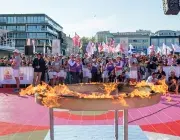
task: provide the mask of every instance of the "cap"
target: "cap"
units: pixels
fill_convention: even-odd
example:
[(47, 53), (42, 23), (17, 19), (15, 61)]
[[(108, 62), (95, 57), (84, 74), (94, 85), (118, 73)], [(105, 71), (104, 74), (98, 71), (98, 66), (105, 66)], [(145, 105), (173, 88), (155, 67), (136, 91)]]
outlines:
[(43, 55), (40, 53), (40, 52), (36, 54), (38, 55)]
[(12, 52), (15, 53), (20, 53), (19, 50), (16, 49)]

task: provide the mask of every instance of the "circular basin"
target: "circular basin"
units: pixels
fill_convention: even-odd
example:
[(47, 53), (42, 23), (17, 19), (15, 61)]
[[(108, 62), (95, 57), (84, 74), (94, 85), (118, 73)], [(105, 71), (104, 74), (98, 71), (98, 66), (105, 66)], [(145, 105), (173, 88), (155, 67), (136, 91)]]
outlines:
[[(59, 95), (58, 102), (61, 106), (54, 106), (54, 108), (67, 109), (67, 110), (76, 111), (98, 111), (115, 110), (119, 110), (135, 108), (139, 108), (153, 105), (159, 103), (159, 102), (161, 98), (161, 94), (156, 93), (151, 91), (150, 87), (144, 87), (138, 88), (134, 86), (126, 85), (122, 84), (118, 84), (118, 86), (109, 94), (111, 94), (113, 98), (80, 98), (76, 96), (68, 95)], [(68, 88), (72, 91), (73, 91), (84, 94), (90, 94), (96, 92), (100, 94), (106, 93), (105, 92), (105, 88), (104, 84), (75, 84), (73, 85), (67, 85)], [(148, 98), (135, 97), (131, 98), (130, 95), (133, 90), (137, 89), (140, 91), (144, 91), (150, 94)], [(37, 103), (42, 105), (42, 98), (38, 98), (44, 96), (42, 95), (36, 94), (35, 97), (36, 97), (36, 101)], [(127, 94), (127, 97), (122, 98), (124, 99), (119, 99), (118, 96), (123, 93)], [(56, 90), (57, 94), (61, 92), (60, 90)], [(125, 101), (126, 105), (124, 103)]]

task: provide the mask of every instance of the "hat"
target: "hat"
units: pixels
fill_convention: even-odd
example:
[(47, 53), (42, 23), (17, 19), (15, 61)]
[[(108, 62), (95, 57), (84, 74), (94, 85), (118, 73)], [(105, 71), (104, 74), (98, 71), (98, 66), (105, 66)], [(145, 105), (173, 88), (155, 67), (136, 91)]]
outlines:
[(40, 52), (36, 54), (38, 55), (43, 55), (40, 53)]
[(16, 49), (12, 52), (15, 53), (20, 53), (19, 50)]
[(62, 57), (64, 55), (60, 54), (59, 53), (59, 57)]
[(117, 55), (116, 58), (121, 58), (121, 56), (119, 55)]

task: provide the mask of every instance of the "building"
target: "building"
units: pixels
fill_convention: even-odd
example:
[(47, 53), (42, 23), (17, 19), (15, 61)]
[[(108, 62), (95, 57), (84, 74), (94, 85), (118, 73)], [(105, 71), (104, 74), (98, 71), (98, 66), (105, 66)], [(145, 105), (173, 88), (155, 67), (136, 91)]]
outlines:
[(119, 44), (121, 39), (123, 38), (127, 38), (128, 39), (128, 43), (130, 46), (130, 44), (134, 47), (134, 51), (137, 52), (141, 53), (142, 52), (147, 53), (147, 48), (149, 47), (150, 43), (150, 37), (149, 37), (151, 33), (151, 31), (142, 30), (138, 30), (135, 32), (124, 32), (112, 33), (115, 43), (115, 45), (118, 45)]
[(14, 38), (15, 40), (15, 47), (20, 50), (24, 51), (24, 47), (26, 44), (26, 40), (29, 39), (35, 39), (36, 51), (41, 52), (43, 51), (43, 47), (45, 43), (46, 48), (46, 52), (48, 47), (51, 50), (52, 39), (60, 39), (61, 41), (61, 47), (62, 51), (65, 50), (65, 43), (62, 41), (65, 39), (63, 31), (63, 27), (61, 26), (56, 22), (48, 16), (45, 14), (0, 14), (0, 29), (2, 29), (10, 31), (11, 32), (7, 34), (9, 38)]
[(112, 36), (110, 32), (108, 31), (99, 31), (101, 32), (97, 32), (95, 36), (96, 43), (97, 42), (106, 42), (108, 37), (111, 37)]
[(71, 37), (69, 36), (67, 36), (66, 39), (67, 44), (66, 51), (66, 55), (69, 56), (73, 53), (73, 41)]
[(167, 45), (168, 46), (172, 46), (172, 44), (175, 44), (180, 45), (180, 33), (179, 31), (165, 30), (160, 30), (158, 31), (153, 34), (151, 34), (150, 39), (150, 45), (158, 46), (159, 47), (163, 46), (163, 43)]

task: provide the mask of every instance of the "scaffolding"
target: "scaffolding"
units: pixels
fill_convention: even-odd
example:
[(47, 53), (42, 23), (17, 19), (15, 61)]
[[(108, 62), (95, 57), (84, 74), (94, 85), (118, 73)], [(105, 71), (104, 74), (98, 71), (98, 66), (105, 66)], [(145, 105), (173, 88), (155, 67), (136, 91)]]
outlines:
[(13, 51), (15, 48), (15, 38), (13, 37), (13, 33), (11, 31), (0, 29), (0, 50), (9, 51)]

